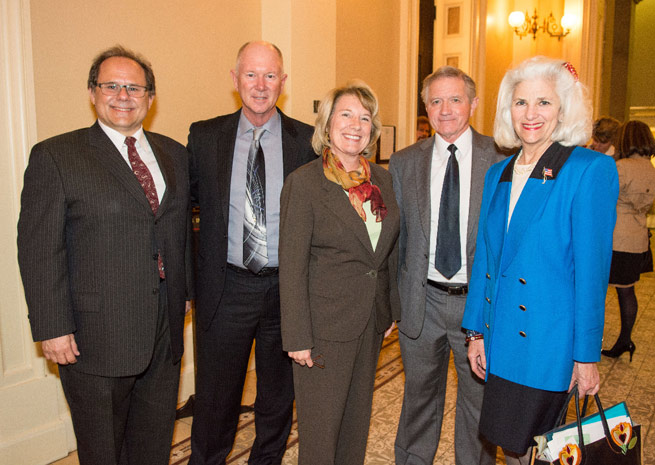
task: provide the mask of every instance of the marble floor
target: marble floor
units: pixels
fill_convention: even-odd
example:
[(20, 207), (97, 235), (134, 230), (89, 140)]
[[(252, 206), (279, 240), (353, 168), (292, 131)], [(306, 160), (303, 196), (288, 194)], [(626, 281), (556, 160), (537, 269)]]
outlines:
[[(626, 399), (634, 422), (642, 424), (643, 465), (655, 465), (655, 362), (654, 351), (651, 345), (655, 334), (655, 273), (644, 274), (636, 287), (639, 306), (638, 318), (633, 333), (633, 339), (637, 348), (631, 363), (627, 353), (617, 359), (603, 358), (599, 365), (601, 376), (601, 399), (606, 407)], [(369, 440), (366, 459), (366, 465), (380, 465), (393, 463), (393, 447), (397, 423), (401, 408), (404, 378), (396, 334), (394, 333), (385, 342), (379, 362)], [(453, 446), (456, 378), (451, 360), (442, 437), (434, 463), (442, 465), (455, 465)], [(246, 463), (254, 432), (252, 412), (242, 414), (234, 449), (227, 464), (241, 465)], [(192, 418), (177, 420), (170, 462), (171, 465), (187, 465), (190, 451), (190, 434)], [(618, 335), (619, 327), (618, 303), (614, 289), (609, 287), (606, 299), (605, 338), (604, 347), (610, 347)], [(294, 421), (294, 427), (282, 465), (297, 464), (297, 433)], [(244, 394), (243, 405), (253, 405), (255, 384), (254, 372), (250, 372)], [(56, 465), (79, 465), (75, 452), (67, 457), (53, 463)], [(505, 464), (504, 459), (500, 451), (496, 463)]]

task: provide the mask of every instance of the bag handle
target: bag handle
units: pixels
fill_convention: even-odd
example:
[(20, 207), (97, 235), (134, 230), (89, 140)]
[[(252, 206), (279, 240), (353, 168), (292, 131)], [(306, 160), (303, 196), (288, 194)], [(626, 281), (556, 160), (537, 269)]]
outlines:
[[(567, 396), (567, 400), (560, 413), (560, 417), (558, 420), (558, 425), (561, 425), (565, 418), (571, 398), (575, 397), (576, 417), (580, 451), (582, 451), (582, 458), (581, 465), (586, 463), (586, 454), (583, 434), (582, 431), (582, 419), (585, 415), (589, 396), (585, 395), (582, 416), (580, 411), (578, 387), (576, 383)], [(604, 434), (610, 450), (616, 454), (622, 454), (621, 450), (616, 450), (612, 443), (611, 435), (604, 410), (598, 394), (594, 394), (594, 398), (596, 403), (603, 428)]]
[[(571, 391), (567, 394), (567, 398), (560, 411), (557, 417), (558, 419), (556, 422), (554, 427), (556, 428), (564, 425), (566, 421), (566, 417), (568, 413), (568, 409), (570, 402), (573, 397), (576, 397), (576, 403), (579, 403), (579, 397), (577, 384), (575, 384)], [(588, 405), (588, 396), (585, 396), (581, 413), (581, 417), (585, 417)]]

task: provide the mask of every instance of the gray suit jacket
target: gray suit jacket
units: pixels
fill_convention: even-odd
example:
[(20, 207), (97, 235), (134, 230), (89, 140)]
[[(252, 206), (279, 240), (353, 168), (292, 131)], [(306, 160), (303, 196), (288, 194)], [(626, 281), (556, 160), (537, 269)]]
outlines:
[[(400, 212), (399, 258), (399, 290), (401, 302), (401, 319), (398, 325), (400, 330), (410, 338), (417, 338), (422, 330), (426, 307), (426, 290), (429, 260), (430, 224), (431, 201), (430, 194), (430, 179), (432, 155), (434, 140), (434, 136), (408, 147), (392, 155), (389, 167)], [(472, 144), (472, 174), (466, 249), (467, 261), (467, 277), (470, 278), (475, 251), (475, 245), (485, 174), (489, 167), (504, 158), (497, 149), (492, 138), (481, 135), (473, 129)]]
[(384, 168), (371, 164), (371, 183), (379, 187), (387, 210), (377, 245), (374, 251), (364, 222), (358, 215), (341, 187), (327, 179), (323, 172), (322, 157), (294, 171), (286, 180), (281, 197), (280, 276), (280, 288), (283, 348), (286, 352), (314, 348), (314, 338), (339, 342), (352, 341), (361, 335), (373, 314), (378, 333), (385, 331), (401, 315), (396, 283), (398, 222), (399, 216), (390, 175)]
[(160, 281), (157, 263), (157, 251), (161, 254), (165, 266), (172, 355), (175, 361), (182, 357), (185, 302), (189, 283), (190, 234), (187, 153), (182, 145), (162, 135), (145, 132), (166, 182), (166, 191), (155, 217), (135, 174), (97, 123), (91, 127), (71, 132), (43, 141), (33, 147), (25, 176), (18, 230), (18, 256), (34, 341), (40, 341), (74, 333), (80, 355), (72, 368), (86, 373), (112, 377), (136, 375), (144, 370), (150, 362), (155, 343)]

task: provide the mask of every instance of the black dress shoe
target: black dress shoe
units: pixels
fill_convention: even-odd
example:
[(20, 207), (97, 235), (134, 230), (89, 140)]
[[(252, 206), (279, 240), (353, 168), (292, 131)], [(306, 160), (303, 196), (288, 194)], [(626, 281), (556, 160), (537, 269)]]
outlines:
[(193, 416), (193, 412), (194, 400), (195, 399), (194, 395), (191, 395), (182, 407), (178, 408), (176, 412), (176, 420), (188, 417)]
[(611, 349), (607, 350), (602, 350), (601, 353), (603, 355), (612, 358), (617, 358), (625, 352), (629, 352), (630, 356), (630, 362), (632, 361), (633, 355), (636, 348), (635, 344), (631, 341), (627, 344), (620, 344), (616, 343)]

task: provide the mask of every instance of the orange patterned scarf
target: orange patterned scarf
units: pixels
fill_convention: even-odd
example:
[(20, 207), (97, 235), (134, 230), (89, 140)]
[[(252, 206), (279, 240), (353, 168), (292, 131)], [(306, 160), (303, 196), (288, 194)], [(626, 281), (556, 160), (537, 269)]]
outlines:
[(363, 208), (363, 203), (369, 199), (371, 202), (371, 210), (376, 216), (376, 221), (381, 222), (385, 217), (387, 213), (387, 209), (383, 202), (382, 196), (379, 187), (370, 183), (370, 166), (368, 160), (360, 155), (360, 164), (361, 170), (347, 172), (338, 158), (333, 155), (329, 148), (325, 148), (323, 152), (323, 167), (324, 173), (327, 179), (339, 185), (348, 192), (350, 202), (360, 217), (366, 222), (366, 214)]

